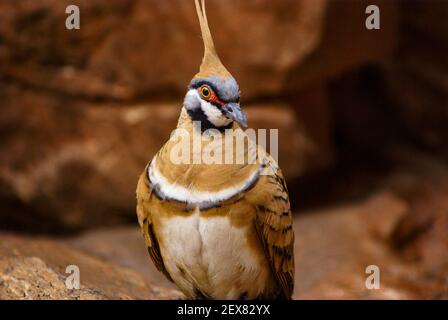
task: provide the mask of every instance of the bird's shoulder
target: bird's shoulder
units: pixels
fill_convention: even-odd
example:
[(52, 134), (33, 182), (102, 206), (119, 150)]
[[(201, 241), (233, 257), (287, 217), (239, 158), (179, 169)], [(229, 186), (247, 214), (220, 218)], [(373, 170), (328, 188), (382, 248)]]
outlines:
[(267, 154), (264, 159), (266, 168), (254, 189), (249, 192), (246, 196), (247, 200), (256, 208), (256, 212), (254, 224), (259, 238), (263, 246), (266, 256), (270, 263), (272, 271), (281, 290), (280, 297), (290, 299), (293, 292), (294, 284), (294, 233), (292, 223), (293, 223), (288, 192), (285, 180), (281, 171), (274, 159)]

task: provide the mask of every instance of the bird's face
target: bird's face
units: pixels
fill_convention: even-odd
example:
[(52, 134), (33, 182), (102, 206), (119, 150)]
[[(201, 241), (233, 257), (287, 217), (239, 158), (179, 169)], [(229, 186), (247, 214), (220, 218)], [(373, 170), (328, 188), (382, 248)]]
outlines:
[(194, 78), (191, 82), (184, 101), (184, 106), (193, 121), (201, 121), (203, 126), (218, 129), (230, 127), (234, 120), (243, 127), (247, 127), (247, 120), (245, 115), (240, 108), (240, 93), (238, 85), (233, 77), (223, 78), (215, 76), (205, 78)]

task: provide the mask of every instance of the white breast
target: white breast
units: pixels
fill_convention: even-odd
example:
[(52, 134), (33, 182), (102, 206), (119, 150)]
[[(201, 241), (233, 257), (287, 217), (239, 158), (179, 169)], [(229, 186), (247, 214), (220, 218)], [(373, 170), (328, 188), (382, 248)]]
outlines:
[(198, 291), (213, 298), (222, 299), (238, 299), (245, 291), (250, 296), (256, 297), (264, 290), (270, 275), (269, 270), (260, 258), (256, 256), (247, 242), (245, 229), (232, 226), (227, 217), (201, 217), (199, 211), (187, 217), (171, 217), (161, 221), (161, 225), (158, 229), (163, 233), (164, 243), (160, 245), (165, 266), (176, 284), (186, 293), (192, 297), (196, 296)]

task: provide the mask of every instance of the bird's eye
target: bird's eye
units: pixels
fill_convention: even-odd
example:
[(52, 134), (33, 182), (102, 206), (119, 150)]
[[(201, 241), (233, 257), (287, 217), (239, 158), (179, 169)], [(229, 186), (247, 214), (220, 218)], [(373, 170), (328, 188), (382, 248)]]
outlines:
[(208, 86), (204, 85), (200, 87), (199, 91), (202, 97), (202, 98), (206, 99), (209, 99), (211, 96), (211, 90)]

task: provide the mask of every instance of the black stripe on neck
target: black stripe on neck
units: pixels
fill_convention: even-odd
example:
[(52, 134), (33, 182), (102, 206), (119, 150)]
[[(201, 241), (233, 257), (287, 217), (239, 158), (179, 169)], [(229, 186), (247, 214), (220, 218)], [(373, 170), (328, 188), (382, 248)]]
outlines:
[(222, 126), (218, 127), (211, 123), (201, 108), (200, 107), (193, 110), (187, 110), (188, 115), (189, 115), (193, 122), (194, 121), (200, 121), (201, 123), (201, 133), (204, 133), (206, 130), (211, 129), (216, 129), (222, 133), (227, 129), (233, 128), (232, 127), (232, 122), (225, 126)]

